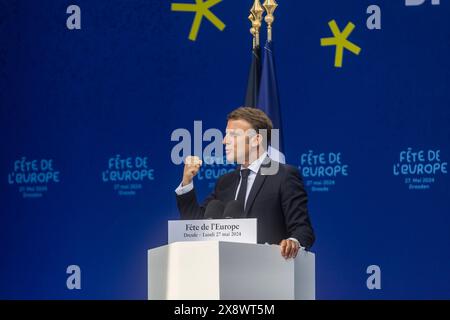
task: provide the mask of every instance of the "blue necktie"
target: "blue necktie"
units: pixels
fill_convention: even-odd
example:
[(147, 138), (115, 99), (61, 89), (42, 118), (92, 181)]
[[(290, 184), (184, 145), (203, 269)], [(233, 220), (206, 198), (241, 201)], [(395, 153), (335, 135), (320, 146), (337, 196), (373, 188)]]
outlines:
[(250, 173), (250, 169), (244, 169), (240, 171), (241, 175), (241, 182), (238, 194), (236, 200), (242, 203), (242, 208), (245, 208), (245, 200), (247, 189), (248, 177)]

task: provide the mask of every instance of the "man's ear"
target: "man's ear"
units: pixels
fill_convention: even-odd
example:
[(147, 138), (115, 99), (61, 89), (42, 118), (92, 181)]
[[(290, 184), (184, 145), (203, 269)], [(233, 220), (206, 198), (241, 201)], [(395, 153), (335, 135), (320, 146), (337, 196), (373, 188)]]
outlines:
[(255, 147), (262, 146), (262, 143), (263, 139), (262, 135), (258, 133), (259, 134), (256, 134), (253, 138), (252, 146)]

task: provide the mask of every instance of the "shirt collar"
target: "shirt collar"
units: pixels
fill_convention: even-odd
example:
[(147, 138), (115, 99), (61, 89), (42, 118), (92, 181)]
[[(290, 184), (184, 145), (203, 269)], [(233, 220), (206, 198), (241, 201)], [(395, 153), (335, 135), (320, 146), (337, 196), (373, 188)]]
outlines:
[[(262, 154), (262, 155), (248, 166), (247, 169), (249, 169), (256, 174), (257, 174), (264, 160), (267, 156), (268, 155), (266, 151)], [(241, 170), (246, 169), (241, 166)]]

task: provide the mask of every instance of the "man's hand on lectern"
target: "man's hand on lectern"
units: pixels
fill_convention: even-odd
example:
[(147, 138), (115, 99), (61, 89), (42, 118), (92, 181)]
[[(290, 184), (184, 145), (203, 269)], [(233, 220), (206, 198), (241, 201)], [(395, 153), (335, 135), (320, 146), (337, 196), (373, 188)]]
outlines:
[(184, 169), (182, 182), (182, 186), (186, 186), (192, 182), (193, 178), (198, 172), (202, 163), (202, 162), (199, 157), (195, 156), (187, 156), (185, 160), (185, 165)]
[(296, 257), (299, 250), (299, 246), (297, 242), (293, 241), (294, 240), (285, 239), (280, 242), (281, 254), (285, 259), (294, 258)]

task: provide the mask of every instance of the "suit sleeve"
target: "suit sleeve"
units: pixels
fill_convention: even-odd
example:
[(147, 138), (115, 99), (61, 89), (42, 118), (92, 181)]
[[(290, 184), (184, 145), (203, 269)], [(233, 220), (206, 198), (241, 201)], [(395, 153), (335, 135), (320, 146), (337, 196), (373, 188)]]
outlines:
[(216, 186), (213, 192), (211, 192), (202, 204), (198, 204), (197, 196), (195, 190), (195, 188), (188, 192), (184, 194), (180, 195), (176, 195), (177, 205), (178, 209), (180, 213), (180, 218), (184, 220), (188, 220), (203, 219), (205, 212), (207, 206), (210, 201), (216, 199), (216, 194), (217, 182)]
[(314, 232), (311, 224), (307, 206), (308, 198), (299, 172), (297, 168), (291, 166), (287, 166), (283, 183), (281, 185), (281, 197), (282, 207), (286, 223), (287, 230), (289, 237), (296, 238), (300, 243), (300, 244), (308, 249), (312, 246), (315, 240)]

